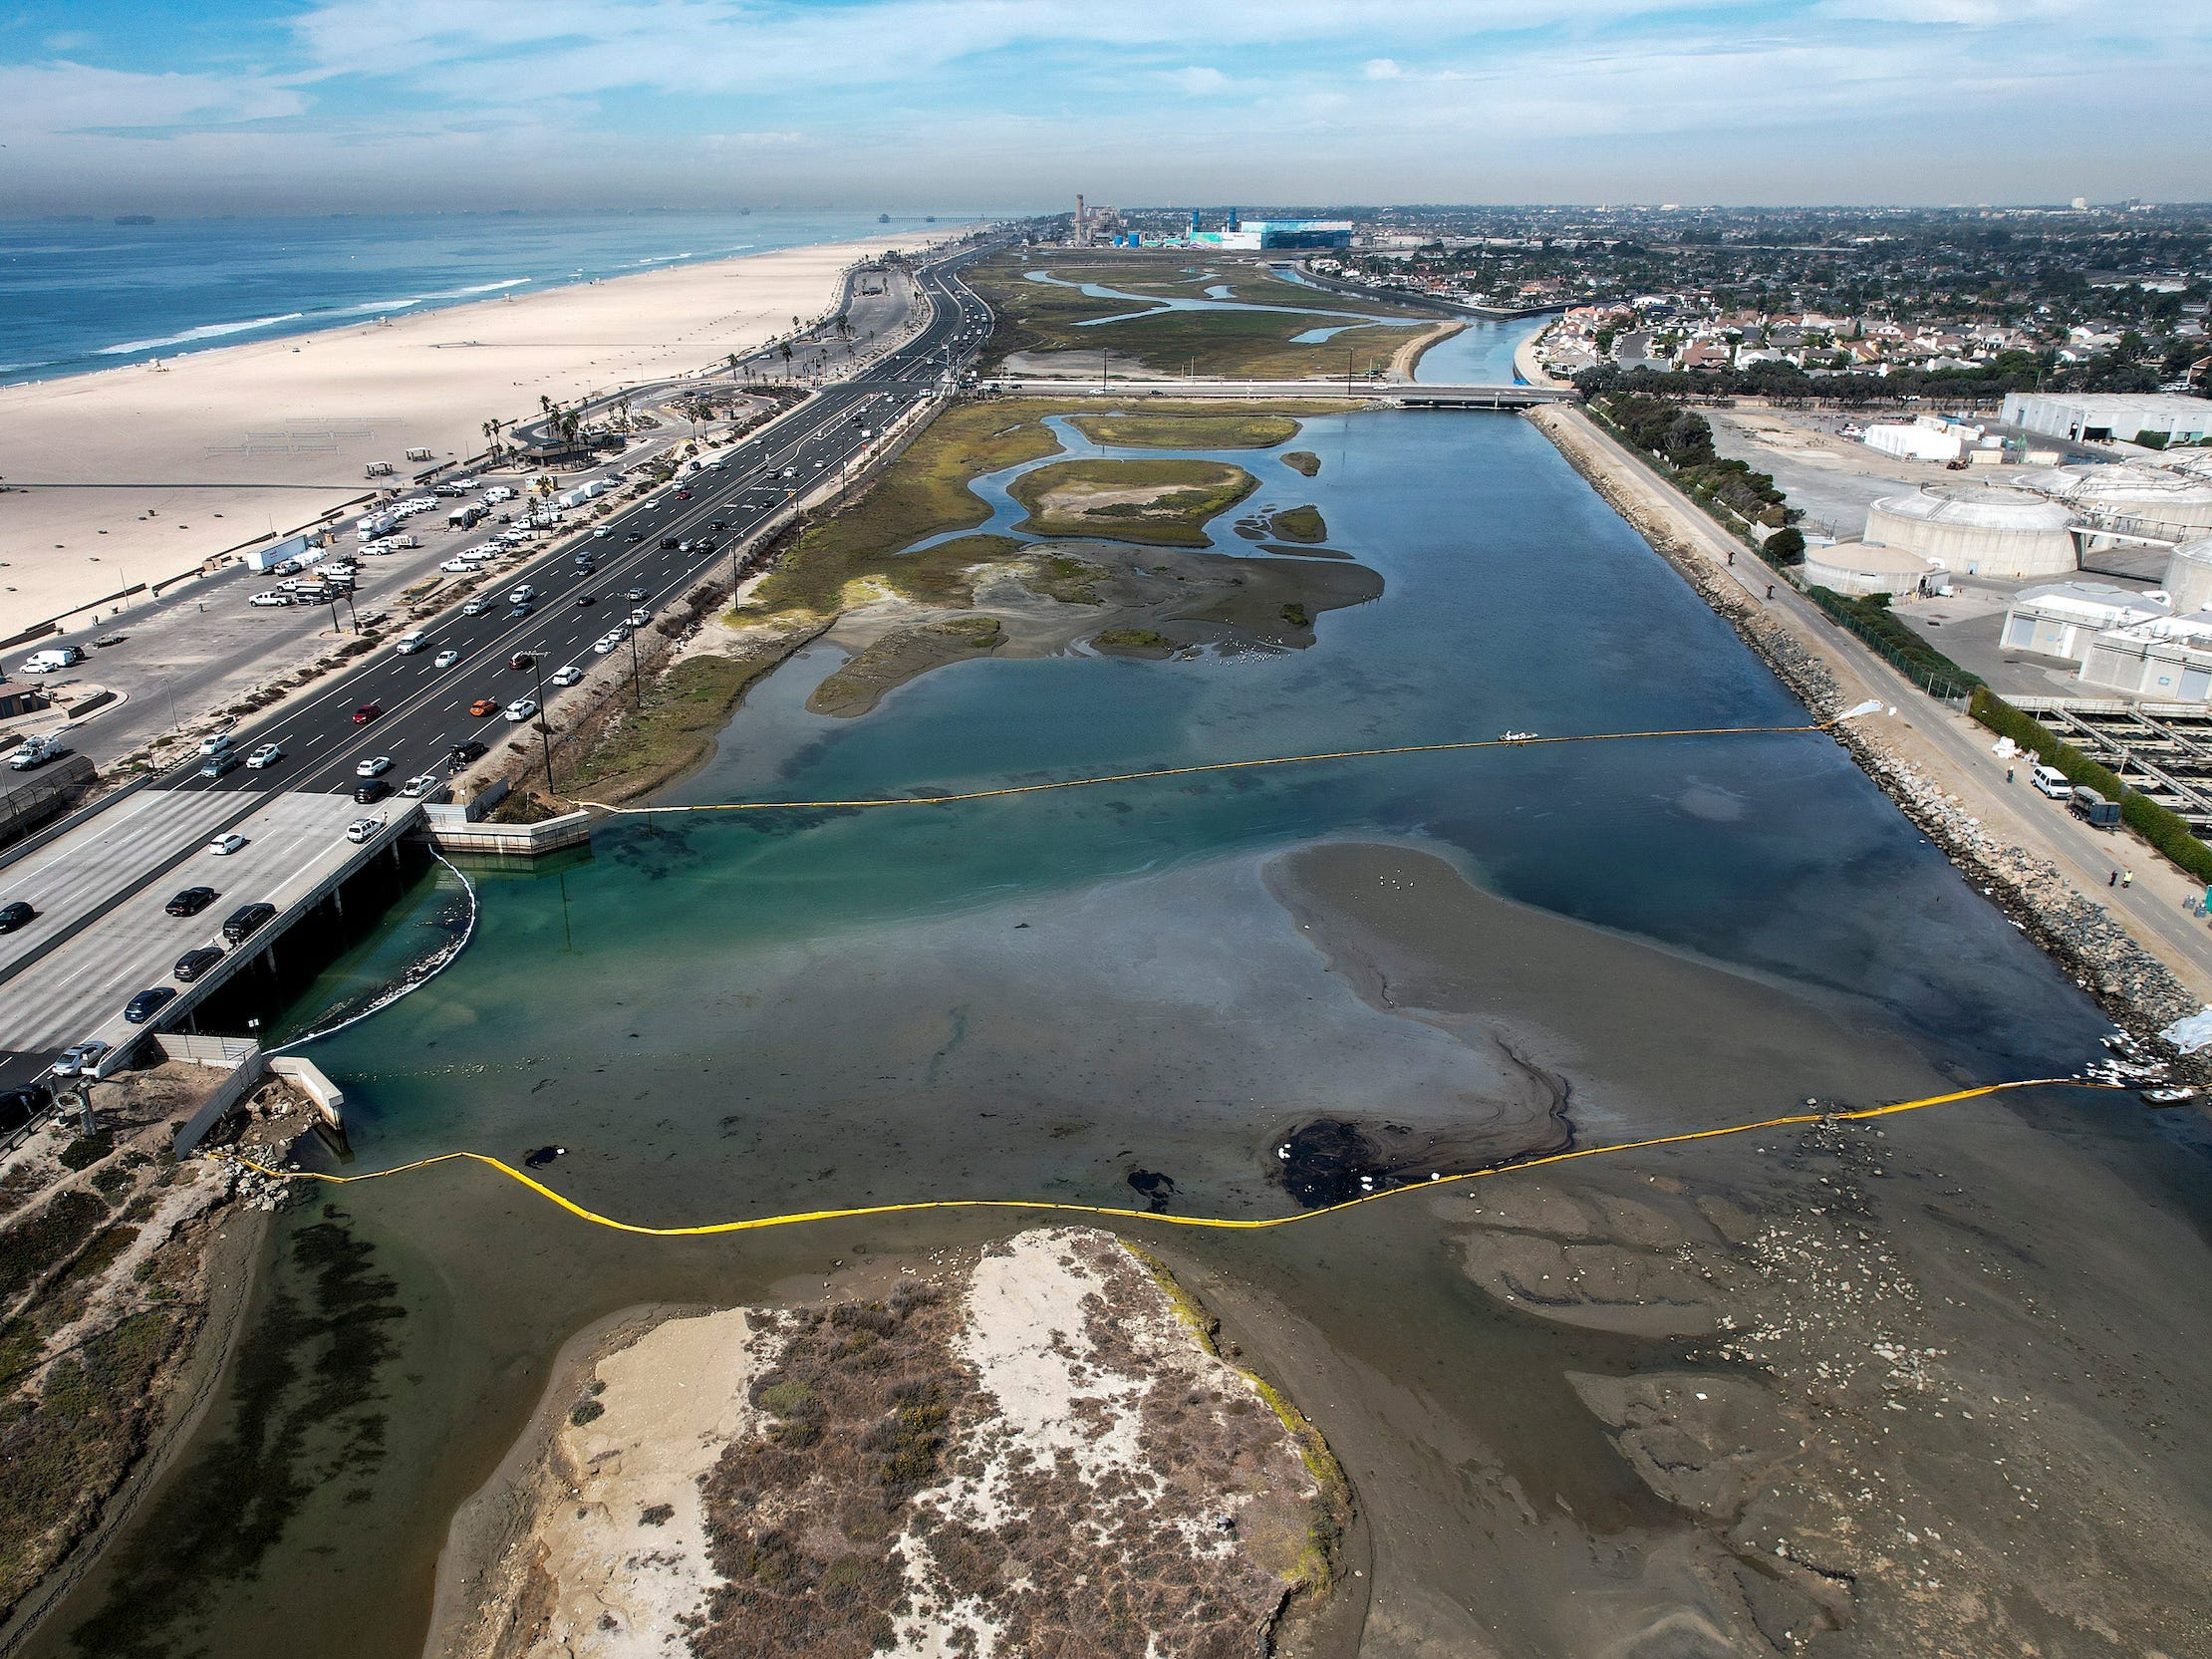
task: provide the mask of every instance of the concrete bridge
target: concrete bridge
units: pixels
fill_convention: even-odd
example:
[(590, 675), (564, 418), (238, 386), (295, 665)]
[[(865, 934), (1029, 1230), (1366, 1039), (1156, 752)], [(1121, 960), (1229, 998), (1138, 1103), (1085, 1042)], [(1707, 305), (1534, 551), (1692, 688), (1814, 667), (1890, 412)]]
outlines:
[(1033, 377), (998, 377), (980, 382), (981, 389), (1029, 396), (1096, 397), (1125, 401), (1152, 399), (1297, 400), (1350, 399), (1406, 408), (1516, 410), (1574, 399), (1573, 388), (1548, 389), (1519, 384), (1439, 384), (1361, 379), (1260, 381), (1239, 380), (1082, 380)]

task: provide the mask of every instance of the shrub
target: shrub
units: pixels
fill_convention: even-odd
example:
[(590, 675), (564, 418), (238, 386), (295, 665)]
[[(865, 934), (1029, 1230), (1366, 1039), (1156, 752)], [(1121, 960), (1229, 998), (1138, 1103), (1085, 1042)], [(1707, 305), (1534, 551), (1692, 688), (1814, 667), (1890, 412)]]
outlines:
[(1805, 543), (1802, 534), (1795, 528), (1783, 528), (1776, 531), (1765, 539), (1760, 548), (1762, 556), (1777, 566), (1801, 565), (1805, 552)]
[(1888, 595), (1849, 597), (1817, 585), (1809, 585), (1803, 590), (1825, 613), (1881, 652), (1886, 658), (1910, 674), (1946, 678), (1963, 688), (1981, 688), (1980, 678), (1956, 664), (1891, 614)]

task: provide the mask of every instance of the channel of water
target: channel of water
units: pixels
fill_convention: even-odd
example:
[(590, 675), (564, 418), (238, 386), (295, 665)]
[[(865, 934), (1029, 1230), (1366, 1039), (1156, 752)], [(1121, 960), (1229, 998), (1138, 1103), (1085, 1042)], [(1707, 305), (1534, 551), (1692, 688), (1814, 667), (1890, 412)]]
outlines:
[[(1796, 735), (1368, 760), (918, 810), (608, 821), (587, 858), (480, 877), (481, 921), (466, 953), (415, 994), (309, 1050), (346, 1091), (358, 1169), (466, 1146), (509, 1158), (562, 1145), (546, 1178), (596, 1210), (661, 1225), (893, 1199), (1020, 1195), (1132, 1204), (1132, 1173), (1166, 1174), (1179, 1212), (1282, 1214), (1271, 1150), (1292, 1125), (1338, 1116), (1450, 1139), (1519, 1085), (1511, 1054), (1535, 1051), (1571, 1082), (1574, 1132), (1587, 1139), (1762, 1115), (1812, 1096), (1862, 1100), (2080, 1063), (2103, 1027), (2088, 1004), (1906, 823), (1829, 738)], [(1246, 509), (1315, 503), (1336, 547), (1384, 576), (1379, 600), (1323, 617), (1311, 649), (1145, 662), (1091, 655), (968, 663), (925, 675), (858, 720), (809, 714), (803, 695), (835, 654), (805, 653), (755, 692), (680, 799), (844, 798), (1474, 735), (1798, 721), (1800, 705), (1524, 421), (1511, 415), (1369, 413), (1311, 419), (1293, 443), (1323, 458), (1309, 480), (1268, 452), (1220, 452), (1262, 479)], [(506, 1453), (566, 1336), (619, 1307), (808, 1295), (835, 1263), (989, 1236), (1004, 1219), (925, 1217), (685, 1243), (632, 1240), (576, 1224), (506, 1183), (452, 1168), (332, 1194), (280, 1218), (233, 1386), (138, 1521), (41, 1636), (34, 1653), (411, 1656), (419, 1645), (445, 1520)], [(1307, 1403), (1353, 1449), (1353, 1475), (1434, 1538), (1378, 1564), (1377, 1596), (1464, 1598), (1479, 1578), (1494, 1628), (1542, 1629), (1545, 1586), (1581, 1583), (1541, 1523), (1521, 1535), (1465, 1503), (1449, 1459), (1363, 1432), (1358, 1400), (1408, 1390), (1430, 1432), (1496, 1460), (1537, 1514), (1559, 1507), (1636, 1550), (1684, 1526), (1629, 1476), (1563, 1378), (1654, 1363), (1653, 1344), (1563, 1332), (1476, 1295), (1418, 1203), (1251, 1238), (1162, 1237), (1178, 1265), (1233, 1280), (1276, 1313), (1275, 1347), (1332, 1359), (1347, 1384)], [(1496, 978), (1480, 1016), (1396, 1004), (1346, 965), (1364, 935), (1354, 892), (1326, 941), (1282, 897), (1297, 856), (1339, 842), (1429, 856), (1370, 880), (1462, 883), (1492, 909), (1451, 937), (1396, 941)], [(298, 1027), (408, 960), (448, 895), (435, 877), (293, 1011)], [(2078, 1139), (2078, 1155), (2139, 1172), (2165, 1151), (2127, 1116), (2080, 1130), (2064, 1102), (2006, 1109)], [(1496, 380), (1515, 329), (1475, 324), (1423, 369)], [(1759, 1160), (1715, 1154), (1713, 1180), (1756, 1184)]]

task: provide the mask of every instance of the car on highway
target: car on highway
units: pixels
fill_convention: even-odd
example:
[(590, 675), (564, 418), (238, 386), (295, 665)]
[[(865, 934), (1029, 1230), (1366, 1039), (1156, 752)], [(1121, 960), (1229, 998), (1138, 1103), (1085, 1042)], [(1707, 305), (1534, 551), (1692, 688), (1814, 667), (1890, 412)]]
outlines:
[(375, 778), (381, 776), (392, 768), (394, 762), (390, 756), (380, 755), (361, 760), (356, 766), (356, 775), (363, 778)]
[(37, 914), (32, 906), (22, 901), (13, 901), (0, 908), (0, 933), (12, 932), (28, 924)]
[(195, 886), (177, 892), (164, 906), (165, 913), (172, 917), (188, 917), (196, 915), (208, 907), (218, 896), (215, 890), (204, 886)]
[(345, 833), (348, 839), (357, 844), (365, 842), (374, 837), (385, 825), (384, 818), (377, 816), (364, 816), (354, 820), (348, 825)]
[(651, 621), (652, 615), (651, 611), (641, 605), (633, 609), (629, 614), (629, 622), (632, 627), (643, 627)]
[(648, 597), (648, 590), (641, 586), (633, 586), (626, 591), (625, 598), (633, 604), (643, 601)]
[(523, 619), (533, 614), (535, 607), (534, 602), (524, 602), (510, 607), (506, 614), (509, 619)]
[(433, 660), (432, 667), (436, 670), (442, 670), (450, 668), (459, 661), (460, 655), (456, 650), (447, 650), (438, 654)]
[(410, 778), (402, 787), (400, 793), (407, 798), (420, 799), (427, 796), (439, 787), (439, 781), (434, 774), (424, 773)]
[(488, 752), (486, 745), (475, 741), (465, 741), (454, 745), (449, 749), (447, 757), (448, 775), (456, 775)]
[(152, 1018), (165, 1004), (176, 996), (176, 990), (169, 986), (157, 986), (141, 991), (134, 996), (124, 1010), (123, 1017), (128, 1023), (140, 1024)]
[(570, 664), (558, 670), (548, 678), (549, 684), (558, 687), (566, 687), (574, 685), (583, 678), (582, 668)]
[(726, 521), (721, 519), (715, 519), (710, 521), (709, 526), (710, 529), (718, 532), (727, 529)]
[(688, 487), (677, 491), (677, 499), (682, 500), (688, 500), (691, 498), (692, 493)]
[(358, 785), (351, 794), (357, 804), (373, 804), (389, 797), (394, 792), (391, 784), (381, 779), (369, 779)]
[(593, 539), (609, 538), (612, 534), (612, 530), (608, 527), (603, 526), (594, 529), (592, 533)]
[(222, 959), (224, 953), (218, 947), (206, 946), (188, 952), (178, 959), (172, 968), (172, 976), (182, 983), (193, 982)]
[(507, 666), (511, 671), (526, 672), (534, 668), (535, 658), (533, 653), (522, 652), (511, 655)]
[(614, 651), (621, 645), (623, 636), (610, 632), (595, 642), (592, 648), (595, 655), (607, 655)]
[(53, 1075), (61, 1077), (76, 1077), (96, 1070), (102, 1058), (110, 1051), (111, 1045), (100, 1039), (87, 1039), (64, 1050), (51, 1067)]
[(272, 590), (255, 593), (249, 599), (249, 606), (269, 608), (289, 608), (293, 603), (292, 595)]
[(711, 553), (717, 550), (717, 545), (711, 538), (703, 538), (692, 544), (693, 551), (703, 554)]
[(276, 915), (275, 905), (264, 902), (253, 902), (238, 908), (222, 924), (221, 933), (224, 940), (235, 947)]
[(278, 743), (271, 741), (259, 745), (248, 755), (245, 763), (249, 769), (265, 769), (283, 758), (285, 752)]
[(638, 543), (646, 540), (644, 532), (633, 531), (627, 535), (626, 540), (631, 543)]
[(679, 546), (678, 538), (671, 536), (661, 538), (659, 545), (662, 551), (675, 551)]
[(198, 752), (203, 756), (211, 756), (225, 752), (234, 746), (234, 736), (227, 730), (203, 738), (198, 745)]
[(211, 854), (217, 856), (227, 856), (247, 846), (247, 838), (235, 832), (226, 832), (217, 836), (208, 843), (207, 850)]
[(499, 706), (498, 699), (486, 696), (474, 699), (468, 706), (468, 713), (473, 717), (484, 717), (497, 712)]
[(580, 593), (574, 597), (574, 604), (579, 607), (589, 607), (597, 603), (596, 596), (588, 593)]
[(384, 710), (380, 703), (372, 701), (359, 705), (352, 716), (352, 724), (366, 724), (382, 716)]
[(506, 706), (504, 716), (508, 721), (517, 722), (526, 721), (538, 712), (539, 705), (535, 699), (527, 697), (515, 699)]
[(537, 591), (533, 585), (525, 583), (510, 591), (506, 597), (509, 605), (523, 605), (532, 602), (537, 596)]
[(471, 617), (481, 615), (490, 608), (491, 601), (483, 596), (469, 599), (461, 608), (461, 615)]
[(198, 769), (198, 775), (207, 778), (218, 778), (241, 765), (240, 758), (234, 751), (225, 750), (206, 759)]

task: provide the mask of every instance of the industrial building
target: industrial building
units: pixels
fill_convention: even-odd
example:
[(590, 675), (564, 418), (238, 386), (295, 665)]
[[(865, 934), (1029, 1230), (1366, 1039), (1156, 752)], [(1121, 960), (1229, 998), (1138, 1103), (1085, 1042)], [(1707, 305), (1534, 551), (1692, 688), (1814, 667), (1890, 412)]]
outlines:
[(2065, 505), (2010, 488), (1965, 486), (1951, 487), (1926, 486), (1913, 494), (1879, 499), (1870, 508), (1863, 541), (1913, 554), (1956, 574), (2008, 578), (2030, 578), (2068, 574), (2077, 568), (2073, 511)]
[(2143, 593), (2093, 582), (2063, 582), (2021, 590), (2009, 607), (2000, 636), (2001, 647), (2081, 663), (2086, 660), (2091, 643), (2101, 634), (2171, 616), (2171, 596), (2161, 593)]
[(2162, 591), (2136, 592), (2096, 583), (2069, 582), (2022, 590), (2008, 610), (2000, 638), (2004, 648), (2076, 661), (2081, 684), (2170, 702), (2212, 703), (2212, 536), (2178, 545), (2169, 557)]
[(1349, 249), (1354, 229), (1353, 221), (1333, 220), (1243, 220), (1235, 208), (1230, 208), (1223, 229), (1209, 232), (1200, 228), (1200, 214), (1194, 210), (1186, 243), (1195, 247), (1237, 251)]
[(2212, 402), (2179, 394), (2044, 394), (2012, 393), (2005, 398), (2000, 419), (2038, 433), (2081, 442), (2139, 441), (2145, 433), (2162, 443), (2201, 443), (2212, 430)]

